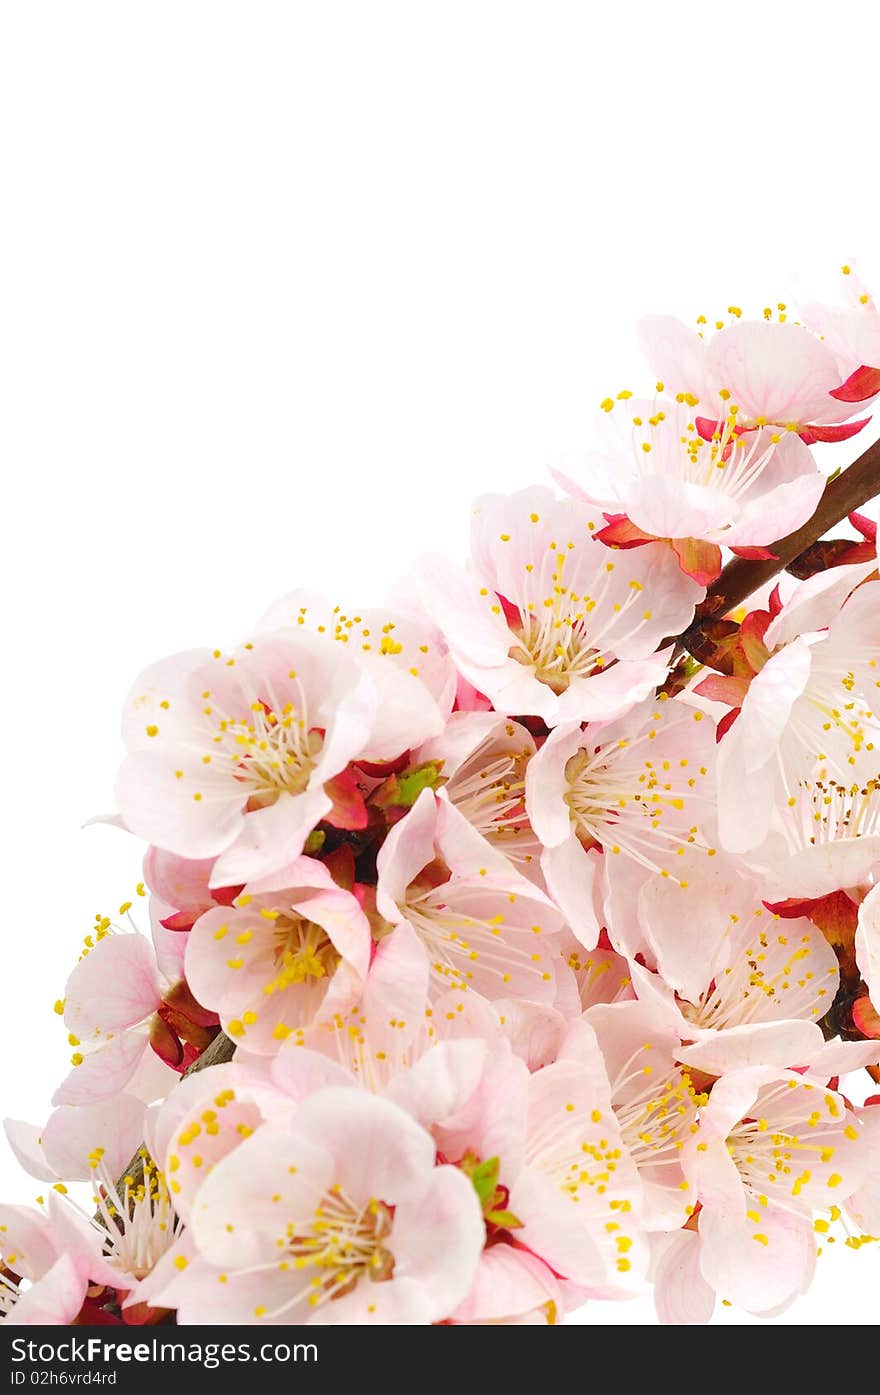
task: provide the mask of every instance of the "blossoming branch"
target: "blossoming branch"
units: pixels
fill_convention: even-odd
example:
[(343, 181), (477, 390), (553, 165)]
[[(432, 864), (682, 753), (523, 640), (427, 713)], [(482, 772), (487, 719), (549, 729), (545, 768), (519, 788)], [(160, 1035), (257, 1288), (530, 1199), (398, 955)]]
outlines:
[[(557, 461), (549, 484), (477, 500), (468, 559), (419, 558), (382, 609), (298, 589), (276, 602), (231, 650), (204, 648), (158, 660), (137, 677), (123, 712), (124, 755), (116, 787), (119, 824), (147, 845), (136, 901), (95, 922), (58, 1003), (73, 1054), (46, 1122), (6, 1121), (8, 1144), (44, 1190), (36, 1207), (0, 1206), (0, 1312), (8, 1324), (553, 1323), (584, 1302), (653, 1293), (661, 1322), (707, 1322), (718, 1299), (772, 1317), (805, 1292), (826, 1245), (858, 1249), (880, 1233), (880, 998), (880, 612), (875, 523), (859, 510), (880, 488), (880, 447), (829, 481), (821, 449), (860, 433), (880, 392), (880, 312), (847, 266), (839, 305), (809, 304), (692, 329), (664, 316), (640, 326), (650, 389), (604, 399), (592, 450)], [(856, 536), (824, 537), (848, 513)]]

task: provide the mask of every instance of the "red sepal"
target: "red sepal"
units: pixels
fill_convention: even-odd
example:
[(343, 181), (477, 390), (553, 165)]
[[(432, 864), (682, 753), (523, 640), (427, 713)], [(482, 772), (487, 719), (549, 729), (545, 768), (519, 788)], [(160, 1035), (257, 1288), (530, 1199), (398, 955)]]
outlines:
[(325, 821), (337, 828), (348, 830), (360, 830), (366, 828), (370, 820), (362, 792), (352, 770), (347, 769), (324, 784), (325, 793), (333, 801), (331, 809), (324, 817)]
[(655, 536), (647, 533), (640, 529), (624, 514), (606, 514), (607, 526), (593, 534), (595, 539), (608, 546), (626, 549), (638, 547), (657, 540)]
[(740, 714), (741, 708), (734, 708), (724, 715), (718, 723), (716, 729), (716, 743), (720, 741), (733, 724)]
[(150, 1021), (150, 1045), (155, 1053), (174, 1070), (180, 1069), (183, 1058), (183, 1047), (179, 1038), (157, 1012)]
[(146, 1303), (137, 1303), (121, 1309), (123, 1323), (127, 1325), (156, 1325), (162, 1322), (169, 1316), (170, 1310), (152, 1307)]
[(670, 539), (670, 545), (678, 560), (680, 569), (700, 585), (707, 586), (720, 575), (722, 567), (722, 556), (720, 547), (716, 544), (692, 538)]
[(164, 1005), (181, 1015), (196, 1026), (205, 1027), (219, 1026), (219, 1017), (216, 1012), (202, 1006), (194, 997), (187, 983), (183, 980), (178, 980), (164, 996)]
[(502, 608), (505, 620), (508, 626), (517, 627), (522, 625), (522, 615), (519, 609), (503, 595), (496, 593), (498, 601)]
[(820, 442), (829, 443), (844, 441), (859, 433), (869, 422), (871, 418), (865, 418), (857, 421), (830, 426), (811, 425), (802, 427), (798, 433), (805, 444), (810, 445)]
[(880, 392), (880, 368), (863, 365), (853, 372), (838, 388), (831, 391), (830, 396), (840, 401), (850, 403), (858, 403), (868, 400)]
[(399, 757), (392, 761), (382, 763), (365, 761), (355, 761), (356, 768), (372, 778), (384, 779), (393, 774), (397, 774), (406, 769), (410, 761), (411, 752), (408, 750)]
[(874, 1007), (866, 993), (853, 1003), (851, 1011), (854, 1025), (863, 1036), (870, 1039), (880, 1039), (880, 1015)]
[(877, 524), (870, 518), (856, 511), (852, 511), (848, 516), (848, 520), (853, 527), (869, 542), (876, 544), (877, 538)]
[(743, 547), (731, 546), (730, 550), (737, 556), (747, 560), (753, 560), (757, 561), (768, 560), (778, 560), (777, 555), (767, 548), (759, 546), (751, 546)]
[(749, 680), (744, 677), (729, 676), (712, 673), (693, 688), (693, 692), (710, 700), (724, 703), (727, 707), (737, 708), (741, 707), (749, 686)]

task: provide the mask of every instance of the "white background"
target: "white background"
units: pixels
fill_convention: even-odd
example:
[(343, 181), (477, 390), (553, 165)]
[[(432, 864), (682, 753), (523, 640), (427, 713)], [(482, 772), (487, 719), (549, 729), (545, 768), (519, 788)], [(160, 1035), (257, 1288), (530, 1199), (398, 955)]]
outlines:
[[(400, 3), (59, 3), (8, 3), (0, 16), (0, 318), (4, 616), (2, 706), (3, 853), (2, 1112), (40, 1121), (70, 1050), (52, 1007), (96, 911), (113, 910), (139, 879), (139, 850), (114, 829), (79, 827), (91, 814), (111, 810), (121, 699), (140, 667), (156, 656), (195, 644), (233, 644), (277, 593), (308, 583), (351, 605), (378, 600), (409, 558), (428, 546), (462, 552), (472, 495), (540, 479), (552, 451), (588, 442), (594, 408), (607, 391), (639, 384), (632, 323), (647, 310), (716, 315), (733, 302), (753, 313), (790, 295), (794, 275), (812, 287), (851, 257), (880, 285), (877, 76), (880, 30), (875, 4), (759, 3)], [(875, 1322), (880, 1259), (836, 1247), (810, 1295), (780, 1323)], [(647, 1304), (589, 1307), (584, 1321), (652, 1322)], [(2, 1154), (0, 1180), (5, 1199), (27, 1200), (39, 1189)]]

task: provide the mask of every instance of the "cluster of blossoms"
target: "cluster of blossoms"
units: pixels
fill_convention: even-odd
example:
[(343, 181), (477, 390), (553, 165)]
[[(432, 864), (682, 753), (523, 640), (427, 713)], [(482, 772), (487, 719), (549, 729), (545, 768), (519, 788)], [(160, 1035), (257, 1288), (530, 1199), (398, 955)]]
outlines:
[[(38, 1208), (0, 1207), (0, 1311), (10, 1323), (550, 1323), (583, 1302), (653, 1293), (662, 1322), (707, 1322), (718, 1298), (760, 1315), (778, 1314), (809, 1286), (822, 1247), (839, 1241), (857, 1250), (880, 1231), (880, 1106), (867, 1075), (879, 1080), (880, 904), (880, 596), (873, 525), (855, 515), (861, 541), (819, 543), (818, 561), (726, 617), (705, 600), (727, 554), (773, 560), (775, 543), (813, 517), (826, 482), (811, 448), (855, 434), (880, 386), (880, 314), (847, 269), (847, 307), (804, 306), (799, 324), (780, 312), (692, 332), (674, 320), (650, 319), (641, 330), (655, 395), (605, 400), (602, 450), (557, 464), (555, 483), (477, 502), (468, 564), (422, 558), (386, 609), (357, 608), (296, 591), (272, 606), (237, 649), (177, 653), (142, 672), (125, 706), (117, 821), (148, 844), (139, 894), (148, 906), (149, 936), (123, 904), (117, 920), (99, 917), (58, 1003), (75, 1054), (44, 1127), (7, 1120), (8, 1141), (25, 1168), (46, 1185)], [(698, 613), (711, 640), (697, 665), (676, 643)], [(75, 1182), (91, 1182), (92, 1203), (74, 1201)]]

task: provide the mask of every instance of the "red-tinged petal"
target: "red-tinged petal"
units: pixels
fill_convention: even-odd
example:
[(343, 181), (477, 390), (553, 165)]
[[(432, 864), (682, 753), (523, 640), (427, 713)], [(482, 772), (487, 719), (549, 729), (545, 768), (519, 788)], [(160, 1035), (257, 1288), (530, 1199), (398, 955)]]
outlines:
[(355, 762), (356, 768), (372, 778), (384, 779), (391, 775), (405, 770), (410, 762), (411, 753), (407, 751), (393, 761), (381, 762), (359, 761)]
[(848, 515), (848, 519), (852, 526), (868, 541), (876, 544), (877, 536), (877, 524), (870, 518), (856, 511), (854, 511)]
[(191, 929), (194, 922), (198, 916), (198, 912), (180, 911), (160, 920), (160, 925), (164, 928), (171, 931), (187, 931)]
[(822, 931), (829, 943), (836, 948), (852, 951), (859, 915), (859, 907), (845, 891), (840, 890), (818, 899), (813, 903), (808, 916)]
[(777, 555), (767, 548), (762, 546), (745, 546), (743, 547), (731, 546), (730, 550), (736, 555), (746, 560), (778, 560)]
[(155, 1325), (163, 1321), (169, 1314), (170, 1309), (156, 1308), (142, 1302), (122, 1309), (121, 1321), (128, 1325)]
[(773, 914), (786, 919), (800, 918), (809, 915), (812, 908), (816, 903), (814, 899), (787, 898), (786, 900), (777, 902), (763, 901), (764, 906)]
[(848, 440), (859, 432), (870, 422), (871, 418), (865, 418), (855, 421), (832, 426), (822, 426), (813, 424), (802, 428), (798, 433), (802, 441), (808, 446), (819, 442), (830, 443)]
[(511, 626), (516, 626), (521, 624), (521, 616), (517, 607), (506, 597), (500, 593), (496, 593), (498, 601), (502, 608), (506, 622)]
[(700, 585), (707, 586), (719, 576), (722, 568), (722, 556), (720, 547), (716, 544), (692, 538), (670, 539), (672, 550), (678, 559), (681, 570)]
[(771, 617), (774, 618), (781, 612), (783, 604), (781, 597), (779, 583), (774, 588), (769, 599), (769, 612)]
[(730, 707), (735, 708), (740, 708), (748, 690), (749, 680), (743, 677), (730, 677), (718, 674), (711, 674), (697, 685), (693, 690), (696, 694), (707, 698), (712, 701), (721, 702)]
[(880, 368), (863, 365), (855, 370), (838, 388), (831, 391), (830, 396), (842, 402), (860, 403), (873, 397), (880, 392)]
[(726, 733), (732, 726), (740, 714), (741, 708), (735, 708), (723, 716), (716, 727), (716, 741), (720, 741)]
[(880, 1039), (880, 1017), (866, 993), (854, 1002), (852, 1008), (852, 1017), (854, 1025), (863, 1036), (873, 1039)]
[(625, 549), (642, 546), (656, 540), (654, 536), (644, 532), (631, 522), (625, 514), (612, 515), (604, 514), (609, 525), (594, 534), (595, 539), (609, 546)]
[(179, 1069), (183, 1056), (183, 1050), (182, 1043), (168, 1025), (157, 1013), (152, 1019), (150, 1033), (150, 1044), (155, 1053), (173, 1069)]
[(764, 636), (771, 619), (771, 613), (767, 611), (755, 611), (749, 613), (742, 622), (740, 636), (742, 651), (754, 674), (759, 672), (770, 657), (770, 653), (764, 641)]
[[(696, 415), (694, 422), (697, 431), (703, 440), (711, 441), (717, 432), (721, 431), (721, 424), (718, 420)], [(733, 435), (740, 436), (749, 428), (737, 426), (733, 428)]]
[(367, 827), (369, 817), (362, 792), (352, 771), (346, 770), (324, 784), (325, 795), (332, 800), (332, 807), (325, 816), (326, 821), (335, 827), (350, 830), (359, 830)]

